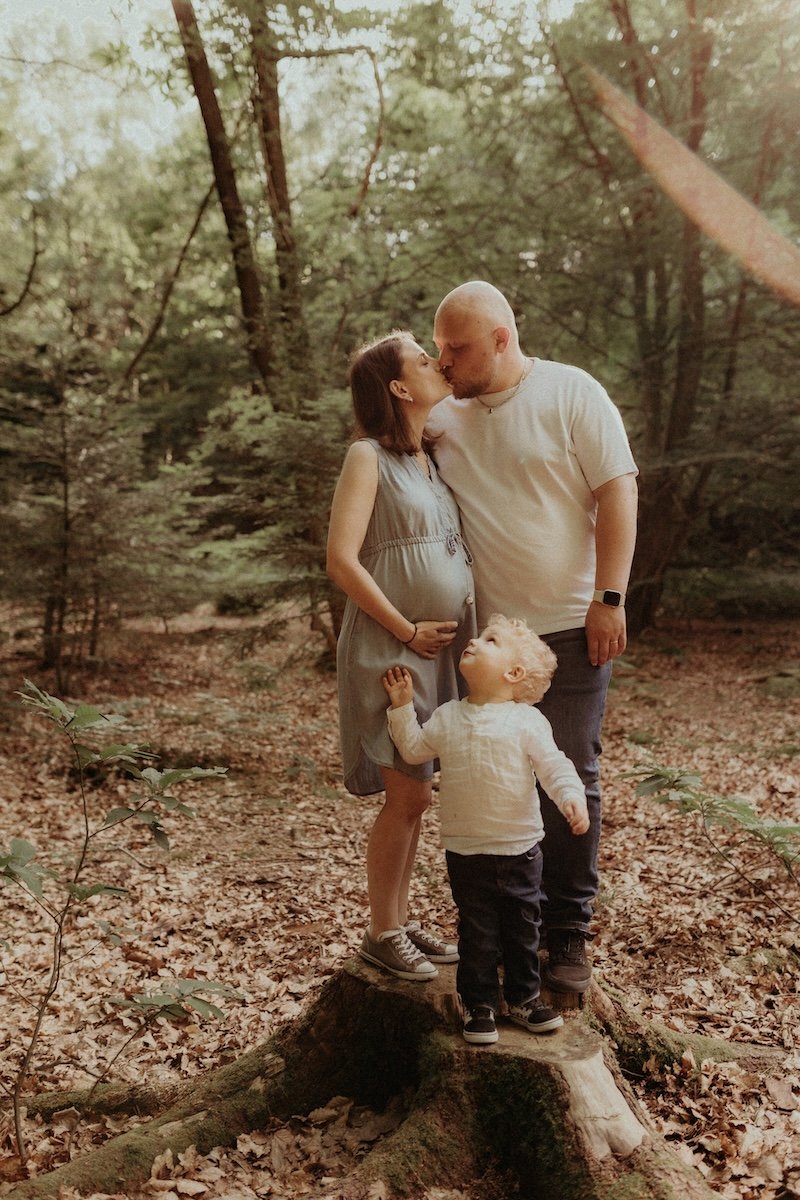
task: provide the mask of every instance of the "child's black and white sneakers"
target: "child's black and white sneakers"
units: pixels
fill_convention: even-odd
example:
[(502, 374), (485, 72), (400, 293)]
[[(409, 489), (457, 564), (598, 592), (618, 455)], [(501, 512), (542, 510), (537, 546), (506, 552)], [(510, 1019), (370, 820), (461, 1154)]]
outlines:
[(562, 1016), (550, 1008), (543, 1005), (538, 996), (520, 1005), (510, 1005), (508, 1011), (509, 1019), (529, 1032), (538, 1034), (550, 1032), (563, 1026), (564, 1022)]
[(493, 1044), (499, 1039), (495, 1021), (495, 1013), (493, 1007), (486, 1005), (477, 1005), (472, 1010), (466, 1009), (464, 1014), (463, 1037), (467, 1042), (475, 1044)]
[(403, 929), (393, 929), (385, 932), (373, 939), (368, 929), (364, 934), (359, 951), (360, 956), (369, 962), (388, 971), (401, 979), (417, 981), (427, 981), (437, 977), (438, 973), (435, 966), (414, 946)]
[(410, 940), (430, 962), (446, 964), (458, 962), (459, 958), (457, 945), (445, 941), (429, 931), (423, 929), (419, 921), (410, 921), (404, 926), (404, 930)]

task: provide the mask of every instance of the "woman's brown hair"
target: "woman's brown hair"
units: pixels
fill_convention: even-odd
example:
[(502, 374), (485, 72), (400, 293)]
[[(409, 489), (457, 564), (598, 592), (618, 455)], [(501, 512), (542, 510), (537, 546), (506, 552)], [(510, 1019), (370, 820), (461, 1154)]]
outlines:
[[(395, 396), (390, 387), (391, 382), (402, 378), (404, 345), (415, 342), (414, 335), (405, 330), (395, 329), (388, 334), (357, 349), (350, 358), (349, 380), (356, 423), (356, 437), (368, 436), (376, 439), (383, 447), (397, 453), (414, 454), (418, 449), (406, 416), (406, 402)], [(433, 443), (423, 434), (422, 447), (428, 451)]]

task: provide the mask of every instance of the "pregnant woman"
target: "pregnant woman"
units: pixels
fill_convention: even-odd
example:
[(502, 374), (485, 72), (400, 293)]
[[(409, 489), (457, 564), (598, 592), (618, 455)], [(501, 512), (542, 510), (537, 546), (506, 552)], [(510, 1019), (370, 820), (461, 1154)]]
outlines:
[(407, 332), (396, 331), (358, 350), (351, 361), (350, 378), (357, 437), (348, 450), (333, 500), (328, 541), (327, 574), (348, 596), (337, 652), (340, 726), (345, 785), (352, 794), (367, 795), (385, 790), (385, 800), (367, 841), (367, 869), (370, 922), (359, 951), (365, 959), (404, 979), (427, 980), (436, 976), (435, 962), (456, 962), (458, 949), (408, 920), (409, 889), (422, 815), (431, 802), (432, 763), (411, 767), (399, 757), (388, 734), (382, 675), (391, 666), (407, 667), (413, 677), (416, 709), (423, 723), (437, 706), (459, 695), (458, 660), (476, 630), (470, 557), (461, 539), (458, 509), (449, 490), (438, 476), (424, 431), (430, 410), (450, 392), (436, 364)]

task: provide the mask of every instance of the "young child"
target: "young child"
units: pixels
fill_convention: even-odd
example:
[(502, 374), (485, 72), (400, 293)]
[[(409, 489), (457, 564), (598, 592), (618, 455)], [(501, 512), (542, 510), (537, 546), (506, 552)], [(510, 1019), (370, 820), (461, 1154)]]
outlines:
[(391, 706), (387, 713), (390, 734), (404, 760), (416, 764), (438, 756), (441, 768), (439, 799), (442, 837), (453, 896), (459, 912), (459, 961), (456, 986), (465, 1010), (463, 1036), (470, 1043), (485, 1044), (497, 1042), (498, 959), (504, 967), (503, 992), (511, 1020), (532, 1033), (546, 1033), (563, 1025), (563, 1017), (541, 1003), (538, 953), (543, 826), (536, 784), (538, 778), (577, 836), (588, 832), (589, 822), (584, 787), (571, 761), (556, 746), (548, 720), (533, 706), (546, 693), (556, 667), (556, 655), (523, 622), (494, 614), (480, 636), (469, 641), (458, 666), (469, 688), (467, 698), (443, 704), (421, 728), (413, 706), (413, 681), (407, 668), (391, 667), (382, 678)]

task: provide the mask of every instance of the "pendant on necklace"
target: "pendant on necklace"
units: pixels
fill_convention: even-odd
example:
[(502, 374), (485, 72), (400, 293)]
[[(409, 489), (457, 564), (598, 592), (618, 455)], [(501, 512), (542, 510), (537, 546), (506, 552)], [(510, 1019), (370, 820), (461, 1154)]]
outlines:
[(516, 396), (529, 374), (530, 370), (530, 361), (526, 358), (522, 373), (516, 384), (507, 396), (502, 400), (498, 406), (490, 405), (483, 400), (480, 395), (475, 396), (478, 402), (487, 412), (490, 415), (494, 412), (494, 408), (508, 403)]

